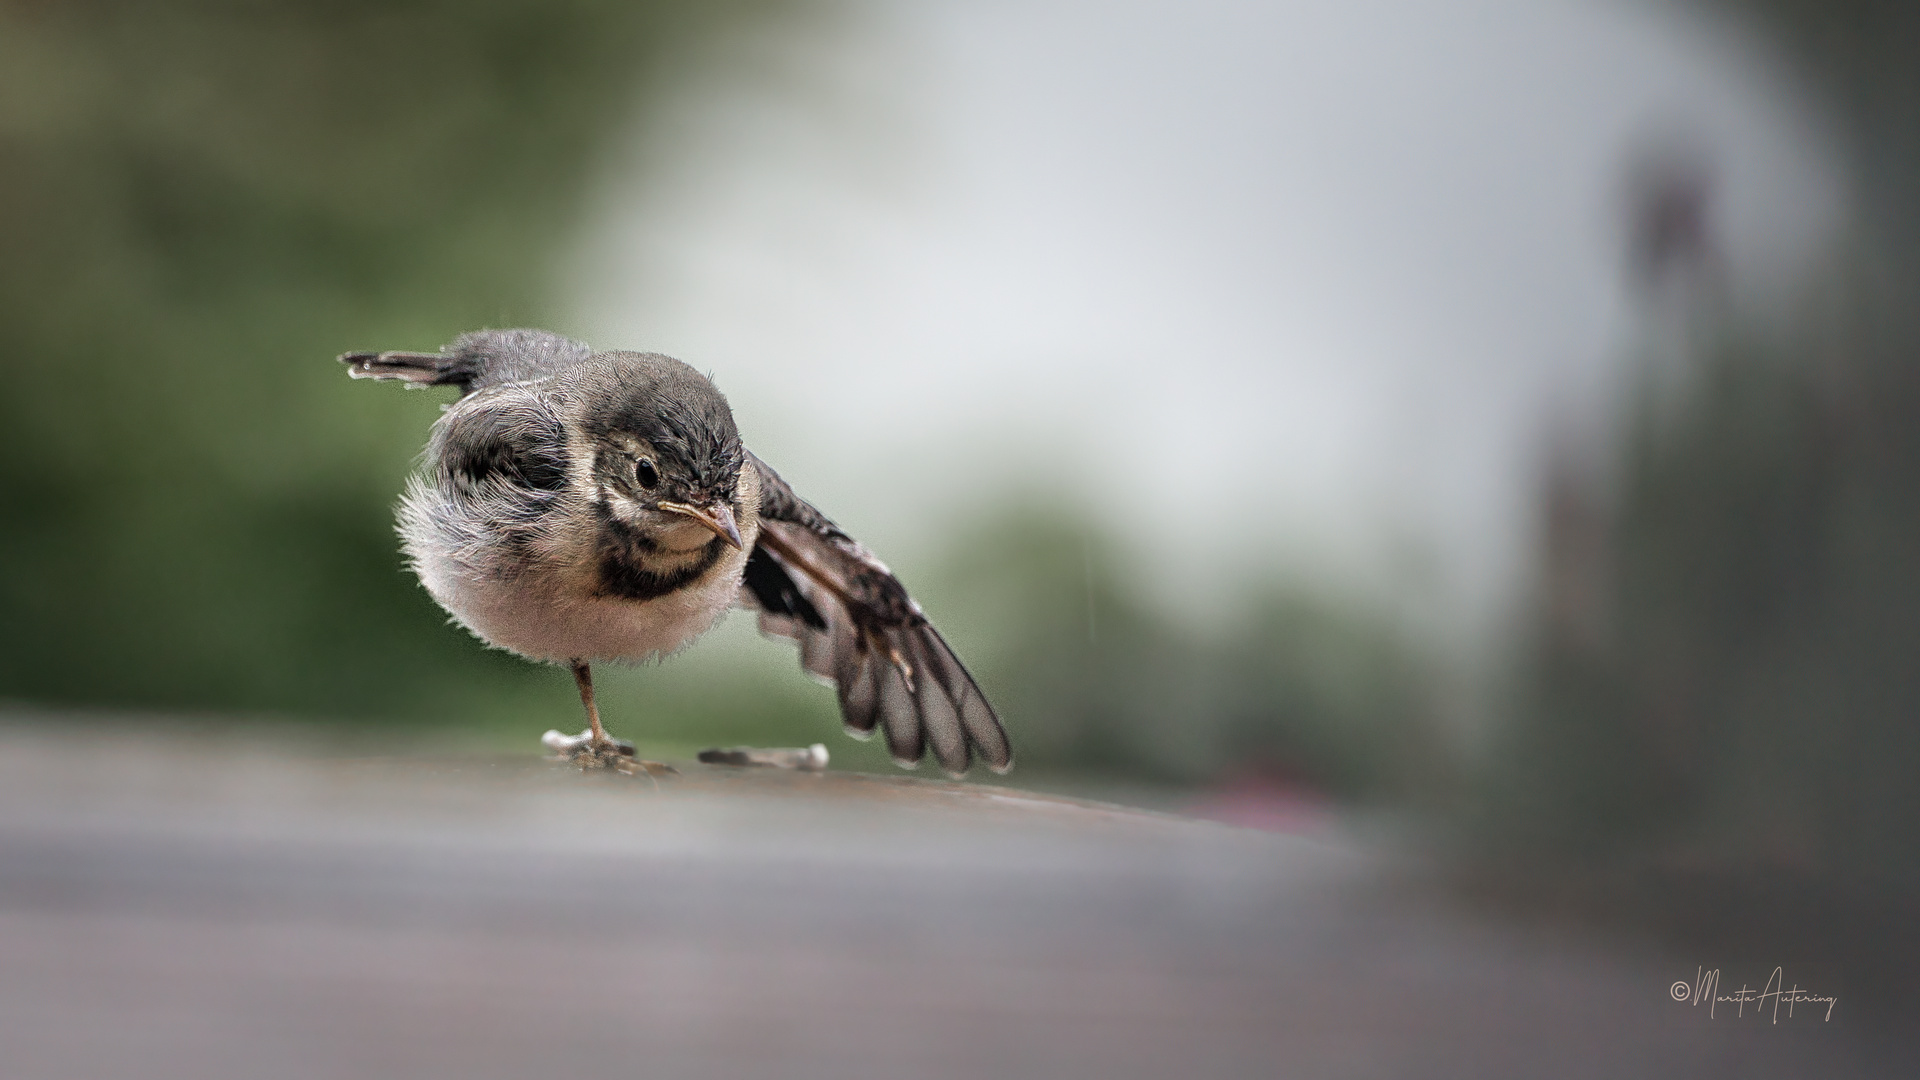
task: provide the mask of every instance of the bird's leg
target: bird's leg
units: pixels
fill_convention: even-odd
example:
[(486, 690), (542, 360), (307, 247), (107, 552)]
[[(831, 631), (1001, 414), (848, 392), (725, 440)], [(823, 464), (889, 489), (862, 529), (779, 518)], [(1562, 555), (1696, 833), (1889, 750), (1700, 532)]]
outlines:
[(632, 744), (608, 736), (600, 720), (593, 687), (590, 666), (586, 660), (575, 659), (569, 662), (590, 727), (577, 736), (567, 736), (558, 731), (548, 731), (541, 741), (561, 758), (586, 768), (599, 767), (612, 767), (624, 772), (673, 773), (678, 771), (666, 764), (636, 759)]
[(588, 746), (595, 750), (611, 749), (611, 743), (606, 734), (598, 713), (590, 667), (586, 661), (575, 659), (569, 664), (576, 683), (582, 704), (590, 725), (590, 739)]

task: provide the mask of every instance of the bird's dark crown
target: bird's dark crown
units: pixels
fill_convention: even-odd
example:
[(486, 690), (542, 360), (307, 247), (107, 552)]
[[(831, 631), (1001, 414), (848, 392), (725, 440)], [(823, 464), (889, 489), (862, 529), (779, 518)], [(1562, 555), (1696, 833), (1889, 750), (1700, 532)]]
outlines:
[[(731, 500), (746, 456), (728, 404), (711, 382), (687, 365), (656, 354), (607, 354), (608, 376), (588, 385), (580, 422), (596, 449), (595, 480), (604, 487), (627, 491), (645, 502), (670, 501), (699, 504)], [(650, 463), (659, 479), (649, 488), (633, 472), (643, 462)]]

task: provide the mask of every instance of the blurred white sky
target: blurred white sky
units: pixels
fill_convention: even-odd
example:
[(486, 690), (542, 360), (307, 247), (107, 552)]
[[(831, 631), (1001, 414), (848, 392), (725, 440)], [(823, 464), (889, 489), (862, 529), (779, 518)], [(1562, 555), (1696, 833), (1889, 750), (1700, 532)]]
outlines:
[(1388, 596), (1454, 625), (1488, 630), (1524, 580), (1536, 463), (1547, 425), (1573, 401), (1596, 401), (1635, 343), (1637, 318), (1622, 273), (1621, 179), (1631, 148), (1662, 132), (1698, 137), (1718, 179), (1715, 209), (1738, 288), (1762, 296), (1789, 283), (1830, 231), (1836, 192), (1815, 131), (1736, 38), (1657, 6), (1600, 0), (1302, 0), (1260, 3), (862, 0), (823, 20), (734, 45), (724, 73), (678, 84), (641, 139), (613, 161), (568, 283), (574, 331), (599, 346), (664, 350), (716, 375), (752, 445), (804, 493), (903, 569), (936, 549), (939, 528), (1008, 487), (1078, 492), (1140, 546), (1164, 545), (1182, 561), (1159, 585), (1217, 598), (1248, 567)]

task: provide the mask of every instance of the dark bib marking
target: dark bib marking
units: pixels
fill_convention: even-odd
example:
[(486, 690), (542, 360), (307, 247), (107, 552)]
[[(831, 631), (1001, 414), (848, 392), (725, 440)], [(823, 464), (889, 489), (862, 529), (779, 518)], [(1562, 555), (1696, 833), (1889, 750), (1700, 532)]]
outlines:
[(639, 601), (655, 599), (684, 587), (712, 568), (721, 557), (723, 545), (719, 538), (702, 547), (699, 559), (684, 567), (662, 574), (646, 569), (637, 557), (638, 552), (616, 542), (604, 548), (601, 553), (599, 567), (600, 580), (599, 595)]

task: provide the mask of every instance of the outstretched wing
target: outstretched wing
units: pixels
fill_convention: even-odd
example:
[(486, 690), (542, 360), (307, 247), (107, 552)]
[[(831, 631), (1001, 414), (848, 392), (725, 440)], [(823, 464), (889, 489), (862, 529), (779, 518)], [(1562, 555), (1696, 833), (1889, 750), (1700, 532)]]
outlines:
[(415, 386), (456, 385), (464, 394), (486, 387), (546, 378), (589, 358), (592, 352), (586, 345), (545, 331), (528, 329), (475, 331), (462, 335), (436, 353), (402, 352), (353, 352), (339, 356), (354, 378), (398, 379)]
[(882, 729), (894, 761), (911, 768), (929, 748), (945, 772), (964, 773), (974, 756), (999, 773), (1012, 767), (1012, 753), (1005, 731), (978, 685), (886, 566), (793, 491), (771, 468), (749, 453), (748, 467), (758, 469), (761, 481), (760, 532), (745, 571), (741, 601), (758, 608), (761, 631), (798, 641), (803, 668), (836, 686), (845, 724), (859, 738)]

